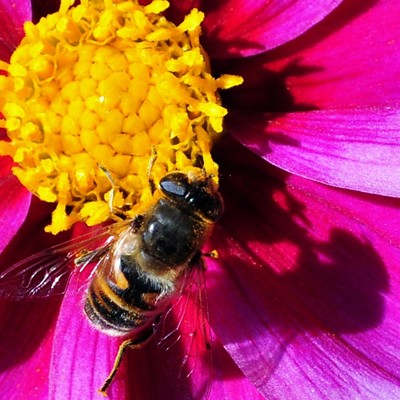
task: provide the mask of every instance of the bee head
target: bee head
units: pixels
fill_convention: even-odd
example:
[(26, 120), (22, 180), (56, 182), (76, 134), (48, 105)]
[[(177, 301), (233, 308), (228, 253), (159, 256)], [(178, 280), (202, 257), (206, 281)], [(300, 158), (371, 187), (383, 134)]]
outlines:
[(216, 222), (221, 217), (223, 210), (223, 201), (221, 196), (217, 189), (215, 184), (210, 177), (197, 177), (191, 180), (186, 173), (178, 172), (174, 172), (166, 175), (160, 180), (160, 189), (167, 198), (187, 209), (192, 213), (200, 214), (201, 217), (212, 222)]

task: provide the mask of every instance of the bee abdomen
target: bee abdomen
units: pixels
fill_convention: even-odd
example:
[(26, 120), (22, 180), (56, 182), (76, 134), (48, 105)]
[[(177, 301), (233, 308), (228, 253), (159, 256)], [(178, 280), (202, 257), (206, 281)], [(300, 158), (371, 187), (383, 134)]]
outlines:
[(160, 312), (157, 308), (157, 301), (164, 289), (161, 285), (156, 285), (153, 281), (149, 281), (145, 275), (138, 273), (137, 269), (131, 264), (127, 266), (128, 262), (124, 258), (126, 257), (121, 257), (121, 274), (123, 274), (128, 287), (119, 287), (115, 278), (106, 274), (101, 274), (95, 277), (90, 286), (87, 295), (84, 310), (91, 323), (98, 329), (104, 332), (114, 336), (127, 334), (151, 322)]
[(112, 297), (101, 291), (95, 290), (91, 287), (87, 294), (84, 310), (91, 323), (98, 329), (106, 333), (113, 335), (123, 335), (130, 332), (139, 327), (144, 325), (148, 321), (148, 317), (139, 309), (132, 307), (114, 294)]

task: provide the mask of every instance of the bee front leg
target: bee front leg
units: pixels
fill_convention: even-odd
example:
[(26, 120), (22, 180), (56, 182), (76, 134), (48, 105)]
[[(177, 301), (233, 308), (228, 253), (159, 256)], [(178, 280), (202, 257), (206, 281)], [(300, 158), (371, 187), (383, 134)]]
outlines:
[(149, 330), (146, 334), (138, 338), (134, 339), (128, 339), (122, 342), (120, 346), (112, 369), (109, 375), (104, 382), (102, 386), (98, 391), (107, 398), (107, 391), (109, 387), (113, 381), (118, 370), (121, 364), (123, 357), (125, 353), (128, 348), (139, 349), (146, 345), (152, 336), (152, 330)]
[(149, 161), (147, 173), (148, 177), (149, 186), (152, 194), (156, 191), (156, 186), (153, 178), (151, 172), (157, 158), (157, 152), (155, 146), (152, 146), (151, 151), (151, 156)]

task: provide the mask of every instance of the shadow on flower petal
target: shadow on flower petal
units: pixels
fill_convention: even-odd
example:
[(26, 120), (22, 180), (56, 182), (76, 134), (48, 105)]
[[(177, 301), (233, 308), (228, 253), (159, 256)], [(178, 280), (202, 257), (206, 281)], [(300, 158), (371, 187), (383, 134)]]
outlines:
[(375, 327), (381, 322), (384, 314), (384, 300), (382, 293), (388, 291), (388, 277), (383, 263), (379, 255), (367, 240), (361, 240), (345, 230), (340, 228), (332, 228), (328, 242), (315, 243), (312, 252), (302, 252), (297, 263), (297, 269), (291, 273), (285, 274), (281, 281), (282, 285), (292, 292), (293, 299), (302, 303), (304, 313), (302, 322), (303, 328), (315, 331), (319, 329), (337, 334), (358, 332)]
[(300, 57), (295, 57), (291, 59), (282, 67), (277, 70), (271, 69), (266, 62), (266, 55), (260, 55), (254, 57), (227, 62), (221, 62), (217, 64), (214, 69), (216, 73), (222, 71), (242, 76), (244, 80), (243, 84), (237, 87), (231, 89), (226, 93), (220, 93), (224, 103), (230, 109), (238, 109), (242, 111), (259, 112), (284, 112), (316, 110), (318, 107), (312, 104), (300, 103), (296, 103), (294, 98), (287, 83), (288, 79), (294, 77), (306, 77), (307, 75), (322, 71), (322, 68), (316, 65), (309, 65)]
[[(137, 398), (142, 400), (195, 399), (247, 398), (256, 399), (260, 396), (253, 385), (244, 375), (233, 361), (216, 338), (212, 347), (212, 364), (208, 366), (208, 370), (202, 372), (208, 375), (199, 377), (207, 385), (199, 391), (199, 387), (191, 392), (186, 391), (193, 382), (193, 376), (186, 378), (187, 382), (179, 377), (179, 366), (166, 370), (166, 354), (161, 352), (153, 340), (142, 349), (131, 351), (127, 354), (127, 370), (132, 378), (127, 380), (128, 391), (128, 398)], [(199, 370), (193, 373), (198, 374)], [(184, 353), (182, 353), (182, 362)]]
[(239, 351), (242, 356), (265, 359), (263, 376), (274, 371), (292, 341), (304, 335), (316, 336), (323, 334), (337, 335), (363, 332), (379, 326), (385, 314), (384, 294), (389, 290), (388, 277), (383, 261), (369, 240), (364, 236), (365, 228), (340, 209), (336, 209), (317, 193), (300, 193), (293, 187), (286, 184), (287, 174), (266, 163), (231, 139), (226, 139), (221, 147), (224, 152), (218, 153), (222, 167), (221, 191), (225, 200), (226, 212), (211, 241), (220, 254), (219, 260), (209, 262), (208, 279), (212, 326), (231, 354)]
[[(187, 355), (181, 347), (181, 342), (176, 346), (177, 356), (181, 349), (180, 358), (174, 360), (180, 363), (169, 362), (169, 351), (165, 352), (157, 345), (156, 341), (152, 339), (144, 348), (131, 351), (127, 354), (128, 365), (127, 369), (132, 377), (137, 377), (128, 381), (129, 398), (135, 398), (156, 400), (203, 398), (204, 394), (210, 386), (197, 388), (190, 391), (193, 383), (193, 379), (202, 378), (205, 384), (211, 383), (209, 380), (211, 371), (209, 370), (209, 375), (203, 377), (193, 376), (180, 376), (187, 371), (181, 371), (180, 365), (184, 360)], [(196, 376), (199, 371), (193, 371)]]
[[(335, 333), (357, 332), (377, 326), (383, 317), (385, 309), (382, 293), (389, 289), (388, 278), (383, 262), (368, 240), (361, 240), (343, 229), (332, 228), (328, 242), (315, 243), (314, 251), (318, 253), (319, 260), (314, 260), (312, 256), (308, 259), (299, 260), (300, 270), (287, 276), (287, 285), (298, 291), (297, 296), (302, 297), (305, 305), (320, 323), (322, 329)], [(299, 282), (307, 282), (307, 285), (316, 289), (314, 293), (300, 293)]]
[[(33, 302), (35, 301), (13, 302), (5, 302), (1, 301), (0, 310), (1, 330), (0, 335), (1, 339), (0, 362), (0, 373), (9, 369), (18, 364), (27, 362), (32, 356), (39, 349), (44, 337), (51, 334), (54, 325), (60, 303), (59, 301)], [(42, 354), (42, 357), (50, 359), (50, 354)]]
[(223, 27), (214, 27), (212, 31), (206, 33), (204, 41), (204, 47), (207, 53), (211, 55), (213, 59), (214, 58), (218, 59), (219, 52), (213, 51), (214, 47), (215, 47), (214, 43), (218, 43), (218, 51), (222, 48), (226, 49), (224, 52), (224, 58), (229, 58), (240, 57), (241, 51), (249, 51), (260, 52), (264, 50), (264, 46), (258, 43), (247, 40), (238, 36), (236, 37), (234, 41), (229, 40), (224, 42), (222, 38), (221, 32), (223, 31)]

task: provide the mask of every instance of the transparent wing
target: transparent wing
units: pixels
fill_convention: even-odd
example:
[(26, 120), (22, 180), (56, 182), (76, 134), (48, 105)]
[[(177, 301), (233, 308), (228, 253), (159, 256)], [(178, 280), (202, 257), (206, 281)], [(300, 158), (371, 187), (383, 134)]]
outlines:
[(49, 248), (26, 258), (13, 265), (0, 274), (0, 298), (14, 299), (35, 298), (43, 298), (64, 294), (70, 277), (71, 273), (82, 273), (82, 284), (87, 281), (88, 275), (86, 267), (90, 265), (95, 268), (113, 242), (117, 234), (128, 225), (129, 220), (95, 229), (89, 233)]
[(194, 268), (187, 272), (183, 286), (180, 292), (171, 304), (165, 311), (158, 322), (154, 326), (154, 336), (167, 372), (176, 386), (181, 398), (188, 399), (206, 399), (209, 393), (212, 375), (212, 349), (211, 334), (208, 322), (208, 312), (203, 261), (202, 259)]

